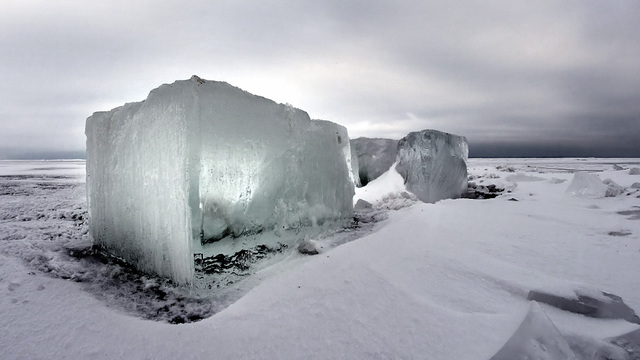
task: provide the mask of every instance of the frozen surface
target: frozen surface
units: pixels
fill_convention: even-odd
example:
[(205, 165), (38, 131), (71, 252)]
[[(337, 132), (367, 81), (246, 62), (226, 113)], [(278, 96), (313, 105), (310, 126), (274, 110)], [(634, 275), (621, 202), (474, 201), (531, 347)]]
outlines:
[(399, 141), (396, 170), (404, 178), (407, 190), (413, 193), (419, 199), (428, 203), (433, 203), (443, 199), (459, 197), (467, 188), (467, 166), (468, 148), (467, 141), (465, 137), (433, 130), (425, 130), (417, 132), (412, 132)]
[(360, 182), (361, 186), (366, 186), (369, 182), (374, 180), (387, 171), (396, 160), (398, 140), (359, 137), (355, 139), (351, 140), (351, 151), (356, 154), (357, 158)]
[[(190, 79), (162, 86), (152, 91), (144, 102), (127, 104), (107, 112), (98, 112), (87, 119), (87, 179), (90, 232), (96, 244), (143, 270), (171, 278), (180, 283), (190, 283), (194, 273), (194, 253), (229, 254), (257, 244), (257, 237), (263, 235), (269, 245), (276, 246), (282, 232), (292, 231), (294, 240), (303, 229), (350, 217), (352, 212), (353, 183), (350, 179), (348, 146), (349, 142), (345, 128), (328, 122), (313, 122), (304, 111), (247, 93), (224, 82), (206, 81), (195, 76)], [(231, 239), (217, 244), (220, 239)]]
[[(208, 298), (215, 311), (192, 309), (203, 304), (168, 295), (171, 289), (114, 264), (105, 264), (69, 254), (87, 247), (84, 184), (75, 177), (17, 176), (5, 173), (0, 178), (0, 313), (0, 347), (3, 359), (40, 359), (57, 358), (200, 359), (204, 358), (267, 359), (405, 358), (410, 359), (491, 359), (512, 336), (529, 309), (528, 292), (534, 289), (552, 290), (558, 294), (574, 294), (576, 289), (597, 289), (620, 296), (636, 313), (640, 308), (640, 225), (638, 204), (640, 189), (630, 188), (639, 178), (628, 174), (628, 169), (640, 166), (640, 159), (469, 159), (468, 170), (476, 183), (510, 188), (510, 192), (489, 200), (449, 199), (433, 204), (418, 203), (387, 213), (386, 219), (365, 230), (365, 236), (336, 247), (327, 247), (345, 232), (310, 240), (320, 253), (313, 256), (292, 253), (283, 260), (228, 287), (224, 296)], [(577, 355), (593, 355), (613, 338), (627, 349), (639, 350), (637, 336), (622, 336), (640, 327), (620, 319), (595, 319), (540, 305)], [(595, 199), (565, 196), (575, 171), (595, 172), (603, 179), (610, 178), (626, 190), (620, 196)], [(195, 323), (176, 325), (143, 319), (137, 311), (142, 307), (201, 315), (206, 318)], [(540, 182), (521, 177), (505, 179), (518, 173), (545, 179)], [(389, 202), (385, 198), (371, 210), (373, 214)], [(139, 288), (131, 287), (131, 278), (140, 280)], [(107, 288), (96, 286), (97, 279), (103, 279)], [(156, 297), (143, 296), (151, 291)]]

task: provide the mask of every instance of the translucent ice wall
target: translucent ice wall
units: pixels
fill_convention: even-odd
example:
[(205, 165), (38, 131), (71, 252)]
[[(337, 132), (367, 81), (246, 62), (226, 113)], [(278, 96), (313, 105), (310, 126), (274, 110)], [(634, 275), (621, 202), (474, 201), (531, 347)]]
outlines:
[(351, 148), (350, 141), (347, 129), (345, 127), (329, 121), (313, 119), (313, 123), (326, 129), (324, 130), (330, 133), (335, 133), (336, 138), (348, 168), (350, 180), (358, 187), (360, 183), (358, 169), (357, 156), (353, 156)]
[(87, 180), (91, 235), (97, 245), (146, 271), (157, 273), (183, 283), (193, 278), (193, 254), (204, 244), (215, 247), (218, 240), (293, 228), (298, 229), (352, 216), (353, 185), (344, 148), (349, 147), (346, 129), (333, 123), (312, 121), (304, 111), (250, 94), (223, 82), (206, 81), (194, 76), (190, 79), (162, 86), (152, 91), (144, 102), (124, 105), (109, 112), (96, 113), (87, 119)]
[(86, 124), (87, 146), (87, 190), (90, 221), (90, 233), (96, 243), (106, 251), (136, 265), (141, 270), (172, 278), (179, 282), (187, 282), (192, 276), (194, 263), (184, 260), (193, 258), (191, 250), (191, 224), (190, 211), (186, 206), (189, 193), (188, 183), (189, 169), (186, 129), (187, 109), (175, 102), (166, 94), (151, 94), (145, 102), (130, 103), (109, 112), (98, 112), (88, 118)]
[(408, 190), (415, 194), (422, 202), (433, 203), (442, 199), (459, 197), (467, 187), (467, 169), (468, 145), (465, 137), (433, 130), (425, 130), (417, 132), (412, 132), (398, 142), (397, 164), (396, 169), (403, 177)]
[(375, 179), (387, 171), (396, 160), (398, 140), (376, 138), (374, 139), (361, 137), (351, 140), (351, 151), (357, 155), (358, 173), (361, 185), (364, 186), (369, 182)]
[(306, 112), (253, 95), (224, 83), (208, 81), (198, 85), (205, 89), (199, 91), (200, 113), (199, 121), (200, 146), (199, 205), (191, 207), (200, 209), (202, 239), (204, 243), (211, 243), (228, 236), (236, 237), (278, 230), (323, 224), (326, 220), (337, 220), (352, 215), (353, 184), (349, 177), (350, 172), (342, 150), (349, 140), (344, 128), (336, 124), (324, 121), (311, 121)]

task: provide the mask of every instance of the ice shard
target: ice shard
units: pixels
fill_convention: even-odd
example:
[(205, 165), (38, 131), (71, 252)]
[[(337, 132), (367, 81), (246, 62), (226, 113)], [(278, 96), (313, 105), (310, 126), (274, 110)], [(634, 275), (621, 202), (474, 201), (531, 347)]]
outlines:
[(207, 81), (195, 76), (190, 79), (160, 86), (142, 102), (130, 103), (107, 112), (95, 112), (86, 122), (87, 148), (87, 181), (90, 233), (96, 245), (145, 271), (168, 277), (179, 283), (190, 283), (194, 275), (194, 253), (234, 251), (262, 235), (277, 234), (292, 228), (298, 236), (306, 230), (352, 216), (353, 183), (345, 149), (350, 143), (345, 129), (334, 123), (312, 121), (304, 111), (254, 95), (223, 82)]
[(396, 170), (404, 178), (407, 189), (423, 202), (434, 203), (442, 199), (459, 197), (467, 188), (467, 169), (468, 145), (465, 137), (434, 130), (424, 130), (417, 132), (412, 132), (399, 141), (398, 146), (397, 163)]

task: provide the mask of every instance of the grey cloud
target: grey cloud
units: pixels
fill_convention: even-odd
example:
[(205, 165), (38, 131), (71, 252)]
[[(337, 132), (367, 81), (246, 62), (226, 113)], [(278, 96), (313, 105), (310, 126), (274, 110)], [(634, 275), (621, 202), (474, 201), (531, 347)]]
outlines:
[[(482, 149), (517, 152), (515, 148), (541, 155), (540, 149), (555, 149), (556, 154), (579, 152), (605, 156), (638, 154), (633, 134), (640, 134), (640, 24), (640, 2), (567, 1), (430, 2), (342, 1), (301, 2), (297, 1), (195, 1), (188, 4), (169, 1), (112, 1), (99, 3), (37, 2), (8, 6), (0, 17), (0, 59), (4, 80), (0, 87), (0, 123), (6, 131), (0, 132), (0, 147), (17, 146), (17, 139), (32, 139), (44, 149), (59, 150), (73, 145), (82, 151), (84, 119), (93, 112), (143, 99), (153, 87), (197, 74), (205, 78), (227, 81), (244, 89), (281, 102), (289, 102), (309, 112), (312, 117), (333, 120), (347, 126), (353, 136), (397, 137), (425, 127), (462, 134)], [(56, 137), (42, 135), (55, 128)]]

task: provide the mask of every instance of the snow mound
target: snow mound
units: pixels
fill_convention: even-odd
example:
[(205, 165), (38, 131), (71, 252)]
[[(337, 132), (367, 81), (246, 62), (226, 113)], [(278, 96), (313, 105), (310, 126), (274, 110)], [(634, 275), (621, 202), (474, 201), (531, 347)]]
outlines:
[(412, 132), (399, 141), (396, 170), (403, 178), (407, 189), (423, 202), (434, 203), (442, 199), (459, 197), (467, 190), (467, 169), (468, 145), (465, 137), (433, 130), (424, 130), (417, 132)]
[(407, 191), (403, 178), (396, 170), (395, 162), (390, 168), (390, 169), (380, 176), (363, 187), (355, 189), (355, 195), (353, 199), (355, 205), (360, 199), (372, 204), (380, 203), (384, 199), (394, 195), (398, 195)]
[[(352, 217), (353, 182), (350, 178), (348, 157), (349, 140), (343, 127), (327, 122), (312, 121), (304, 111), (251, 94), (223, 82), (207, 81), (195, 76), (190, 79), (160, 86), (142, 102), (126, 104), (107, 112), (95, 112), (86, 122), (87, 148), (87, 192), (91, 235), (94, 241), (106, 251), (146, 271), (170, 278), (179, 283), (190, 283), (194, 274), (194, 254), (228, 253), (255, 246), (256, 238), (266, 234), (270, 245), (277, 247), (278, 237), (290, 230), (297, 234), (305, 229)], [(218, 242), (223, 239), (234, 239), (252, 236), (250, 240)]]

